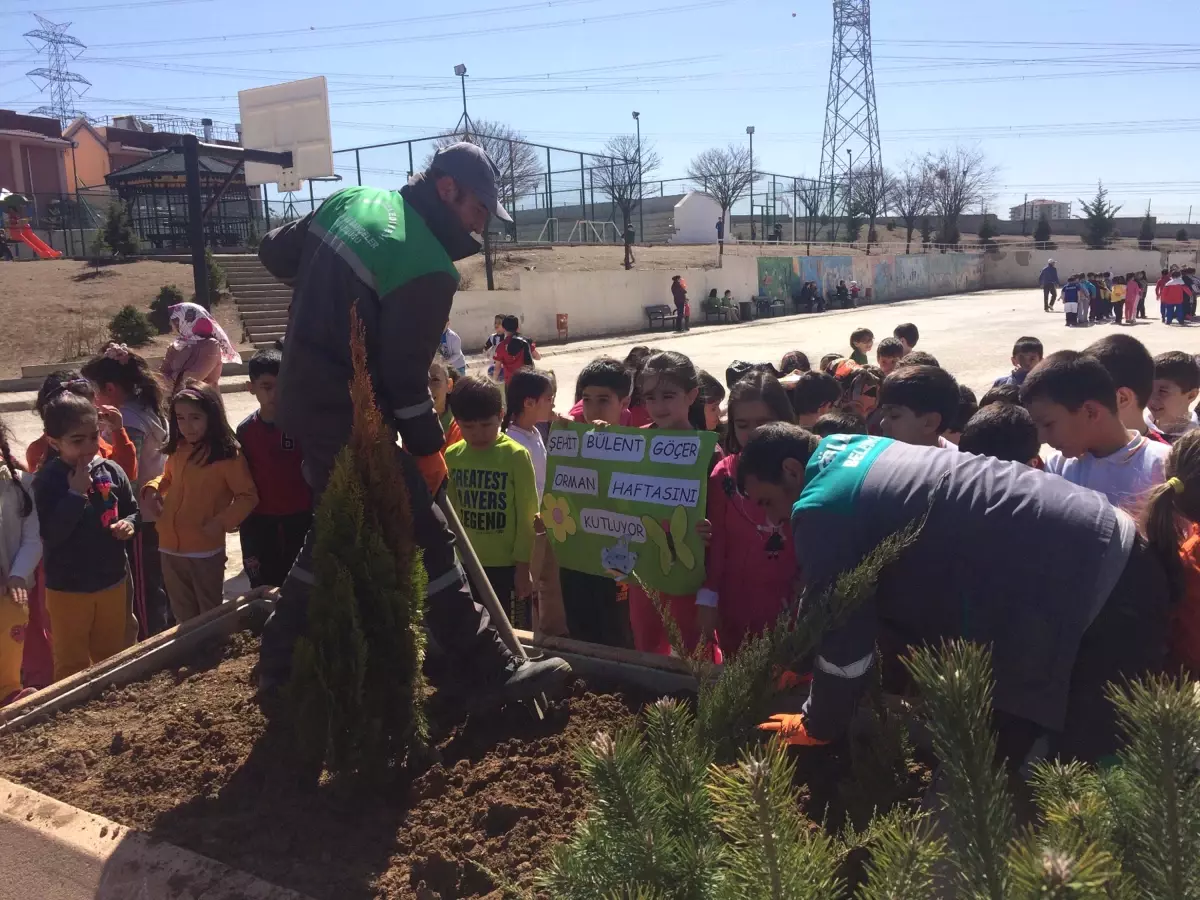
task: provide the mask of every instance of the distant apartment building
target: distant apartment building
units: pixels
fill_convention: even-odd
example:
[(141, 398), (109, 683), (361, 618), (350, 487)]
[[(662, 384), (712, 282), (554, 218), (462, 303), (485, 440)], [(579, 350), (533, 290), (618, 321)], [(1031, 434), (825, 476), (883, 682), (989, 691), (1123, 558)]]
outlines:
[(1044, 213), (1048, 219), (1053, 220), (1071, 218), (1071, 203), (1055, 201), (1046, 199), (1033, 199), (1024, 204), (1015, 206), (1010, 209), (1010, 221), (1038, 221)]
[[(79, 189), (104, 187), (106, 175), (147, 159), (166, 149), (180, 145), (182, 132), (202, 130), (205, 139), (236, 146), (237, 141), (220, 139), (213, 134), (213, 122), (208, 119), (193, 123), (171, 117), (151, 116), (143, 117), (122, 116), (113, 118), (112, 125), (94, 125), (84, 118), (77, 119), (68, 126), (62, 136), (76, 145), (68, 166), (68, 182)], [(226, 138), (237, 135), (221, 134)], [(198, 128), (189, 128), (192, 123)]]
[(60, 195), (66, 192), (68, 183), (67, 170), (71, 141), (62, 138), (58, 119), (20, 114), (11, 110), (0, 109), (0, 189), (7, 189), (13, 193), (30, 196), (43, 195)]

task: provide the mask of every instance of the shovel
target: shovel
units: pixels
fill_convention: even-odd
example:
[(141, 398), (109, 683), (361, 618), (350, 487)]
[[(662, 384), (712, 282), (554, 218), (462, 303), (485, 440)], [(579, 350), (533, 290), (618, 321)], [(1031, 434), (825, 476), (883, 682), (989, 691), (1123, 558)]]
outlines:
[[(488, 611), (493, 625), (509, 650), (521, 660), (528, 660), (528, 655), (516, 636), (509, 620), (482, 566), (466, 532), (449, 499), (447, 492), (443, 490), (437, 494), (436, 501), (456, 539), (458, 551), (476, 597), (480, 599)], [(539, 720), (544, 719), (544, 708), (548, 708), (548, 698), (543, 694), (532, 702), (535, 714)]]

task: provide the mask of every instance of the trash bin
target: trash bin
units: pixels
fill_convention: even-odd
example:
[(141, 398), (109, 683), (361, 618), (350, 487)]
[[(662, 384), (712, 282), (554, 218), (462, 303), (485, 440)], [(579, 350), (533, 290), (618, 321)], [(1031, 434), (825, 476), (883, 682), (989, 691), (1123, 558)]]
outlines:
[(748, 321), (754, 318), (753, 302), (749, 300), (738, 301), (738, 303), (741, 321)]

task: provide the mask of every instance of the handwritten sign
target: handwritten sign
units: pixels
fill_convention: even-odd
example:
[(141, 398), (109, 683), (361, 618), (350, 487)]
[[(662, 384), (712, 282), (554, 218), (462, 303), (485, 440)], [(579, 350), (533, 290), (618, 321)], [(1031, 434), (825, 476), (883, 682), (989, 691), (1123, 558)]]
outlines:
[(561, 567), (624, 580), (634, 574), (649, 587), (673, 594), (692, 594), (704, 580), (704, 546), (695, 532), (696, 523), (705, 517), (708, 471), (717, 438), (712, 432), (675, 432), (609, 426), (599, 430), (585, 423), (555, 423), (547, 440), (548, 468), (542, 515)]

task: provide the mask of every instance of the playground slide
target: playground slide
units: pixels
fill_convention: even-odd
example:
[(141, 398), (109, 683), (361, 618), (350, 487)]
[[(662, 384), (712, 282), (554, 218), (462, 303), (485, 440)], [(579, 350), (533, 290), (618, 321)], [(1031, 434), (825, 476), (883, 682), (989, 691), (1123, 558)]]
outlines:
[(16, 229), (14, 233), (17, 238), (30, 247), (37, 256), (44, 259), (54, 259), (62, 257), (62, 252), (54, 249), (37, 237), (30, 226), (27, 224)]

